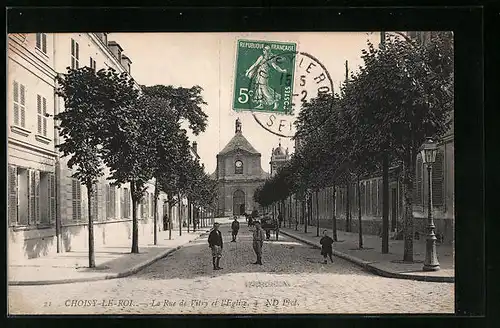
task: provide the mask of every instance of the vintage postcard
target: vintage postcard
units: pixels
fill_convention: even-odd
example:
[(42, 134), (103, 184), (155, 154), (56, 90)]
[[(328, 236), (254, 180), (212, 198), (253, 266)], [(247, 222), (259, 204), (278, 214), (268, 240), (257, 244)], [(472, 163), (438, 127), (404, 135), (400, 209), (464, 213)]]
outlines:
[(455, 313), (454, 216), (454, 141), (453, 118), (454, 45), (452, 32), (388, 31), (382, 32), (128, 33), (45, 33), (9, 34), (7, 52), (8, 182), (8, 310), (10, 315), (55, 314), (358, 314)]

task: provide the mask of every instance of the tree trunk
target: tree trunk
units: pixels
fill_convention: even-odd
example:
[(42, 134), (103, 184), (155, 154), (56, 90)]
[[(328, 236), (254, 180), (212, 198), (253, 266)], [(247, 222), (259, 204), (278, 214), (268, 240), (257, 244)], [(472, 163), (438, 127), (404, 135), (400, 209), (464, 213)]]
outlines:
[(382, 202), (383, 200), (382, 209), (382, 253), (385, 254), (389, 253), (389, 157), (387, 152), (384, 152), (383, 157), (382, 163), (383, 173), (383, 193)]
[(361, 205), (360, 185), (360, 178), (358, 174), (357, 178), (357, 182), (356, 186), (357, 190), (357, 194), (358, 212), (358, 222), (359, 226), (358, 230), (359, 240), (359, 248), (362, 249), (363, 247), (362, 225)]
[(170, 202), (169, 201), (168, 208), (168, 213), (169, 211), (168, 220), (169, 238), (170, 241), (172, 238), (172, 225), (173, 219), (172, 221), (173, 211), (172, 206)]
[(137, 198), (137, 189), (136, 191), (137, 186), (136, 182), (133, 180), (130, 182), (131, 186), (132, 208), (132, 244), (131, 253), (139, 253), (138, 240), (138, 228), (137, 207), (138, 203)]
[(157, 178), (155, 182), (154, 201), (153, 205), (154, 209), (154, 214), (153, 218), (154, 222), (154, 245), (157, 245), (158, 241), (158, 235), (157, 237), (158, 231), (158, 208), (157, 210), (158, 203), (159, 189), (158, 185), (158, 181)]
[(289, 210), (289, 229), (291, 228), (292, 224), (292, 196), (290, 196), (289, 199), (289, 208), (288, 206)]
[(351, 220), (350, 211), (350, 179), (348, 179), (346, 185), (346, 223), (345, 221), (346, 225), (345, 228), (347, 232), (351, 232), (351, 223), (350, 218)]
[(307, 200), (304, 196), (304, 198), (302, 202), (302, 216), (304, 224), (304, 232), (307, 233), (307, 219), (305, 215), (306, 215), (306, 210)]
[(298, 221), (299, 223), (298, 217), (299, 219), (298, 211), (298, 207), (297, 194), (295, 194), (295, 231), (299, 230), (298, 229)]
[(317, 237), (319, 237), (319, 227), (320, 229), (319, 220), (319, 202), (318, 191), (317, 189), (315, 194), (316, 202), (316, 223), (317, 233)]
[(337, 234), (337, 188), (334, 182), (333, 187), (333, 216), (332, 214), (333, 220), (333, 227), (332, 225), (333, 233), (333, 240), (338, 241)]
[(183, 235), (182, 234), (182, 225), (181, 210), (182, 204), (181, 200), (181, 196), (179, 192), (178, 197), (178, 211), (179, 229), (179, 236)]
[(190, 230), (190, 221), (192, 220), (191, 203), (189, 197), (188, 199), (187, 210), (188, 210), (187, 227), (187, 231), (189, 234)]
[(413, 262), (413, 236), (414, 232), (413, 211), (413, 183), (415, 168), (415, 160), (412, 155), (406, 162), (403, 168), (403, 189), (404, 213), (403, 224), (404, 246), (404, 252), (403, 261)]
[(86, 187), (87, 185), (88, 217), (88, 250), (89, 268), (94, 268), (95, 266), (95, 261), (94, 240), (93, 220), (92, 213), (92, 196), (94, 193), (94, 187), (91, 182), (88, 181)]

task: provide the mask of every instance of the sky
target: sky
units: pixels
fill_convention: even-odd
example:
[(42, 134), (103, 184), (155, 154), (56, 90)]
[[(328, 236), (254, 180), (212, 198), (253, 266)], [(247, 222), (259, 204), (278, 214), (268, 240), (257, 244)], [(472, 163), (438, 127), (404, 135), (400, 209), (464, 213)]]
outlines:
[(357, 71), (362, 64), (361, 51), (366, 48), (368, 39), (377, 46), (380, 41), (380, 34), (376, 32), (291, 32), (253, 33), (112, 33), (108, 35), (108, 40), (116, 41), (123, 48), (123, 52), (132, 60), (131, 75), (140, 85), (172, 85), (178, 87), (191, 87), (197, 84), (203, 88), (202, 96), (208, 105), (202, 107), (208, 116), (208, 125), (206, 131), (198, 136), (190, 135), (190, 140), (198, 142), (198, 152), (207, 172), (211, 174), (216, 169), (216, 156), (235, 134), (235, 121), (238, 117), (242, 124), (242, 133), (247, 139), (262, 155), (261, 166), (268, 173), (271, 149), (277, 147), (279, 142), (292, 153), (294, 148), (292, 140), (274, 135), (261, 127), (252, 116), (250, 112), (234, 112), (232, 103), (237, 43), (237, 39), (256, 40), (266, 40), (297, 43), (298, 50), (312, 55), (322, 63), (328, 71), (333, 82), (334, 92), (338, 92), (341, 84), (345, 78), (345, 63), (347, 59), (349, 71)]

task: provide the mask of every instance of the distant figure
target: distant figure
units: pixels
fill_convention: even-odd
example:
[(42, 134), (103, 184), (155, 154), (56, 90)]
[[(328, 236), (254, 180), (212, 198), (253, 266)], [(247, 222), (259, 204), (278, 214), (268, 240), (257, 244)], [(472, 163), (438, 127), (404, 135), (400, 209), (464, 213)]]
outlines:
[(255, 231), (253, 233), (253, 248), (255, 253), (257, 257), (257, 261), (252, 264), (257, 264), (262, 265), (262, 249), (264, 238), (264, 233), (260, 225), (260, 224), (259, 220), (254, 223), (255, 227)]
[(327, 254), (333, 264), (333, 252), (332, 245), (334, 241), (332, 238), (327, 235), (327, 230), (323, 230), (323, 236), (320, 240), (320, 243), (322, 247), (321, 252), (322, 257), (323, 255), (324, 260), (324, 264), (328, 263), (327, 262)]
[(222, 235), (220, 231), (219, 230), (219, 223), (215, 222), (213, 230), (210, 233), (208, 239), (209, 247), (211, 248), (212, 252), (213, 264), (213, 268), (214, 270), (218, 270), (223, 269), (219, 266), (220, 258), (222, 257), (223, 241)]
[(237, 216), (234, 216), (234, 221), (233, 221), (231, 226), (232, 232), (232, 242), (236, 242), (236, 239), (239, 229), (240, 226), (238, 220), (237, 221)]
[(280, 210), (278, 213), (278, 216), (279, 228), (281, 228), (283, 220), (283, 216)]

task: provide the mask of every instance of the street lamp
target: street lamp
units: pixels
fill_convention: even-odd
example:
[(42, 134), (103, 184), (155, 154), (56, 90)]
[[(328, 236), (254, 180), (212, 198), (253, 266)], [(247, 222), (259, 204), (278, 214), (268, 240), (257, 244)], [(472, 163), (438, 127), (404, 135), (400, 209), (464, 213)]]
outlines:
[(420, 148), (421, 155), (423, 164), (426, 165), (428, 174), (428, 232), (426, 242), (426, 252), (423, 271), (438, 271), (440, 268), (437, 257), (435, 227), (432, 214), (432, 166), (435, 161), (437, 152), (437, 142), (430, 138), (427, 138)]

